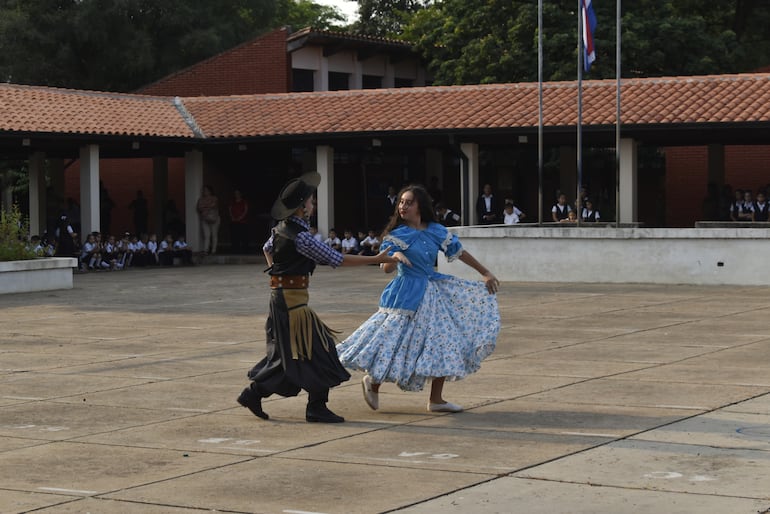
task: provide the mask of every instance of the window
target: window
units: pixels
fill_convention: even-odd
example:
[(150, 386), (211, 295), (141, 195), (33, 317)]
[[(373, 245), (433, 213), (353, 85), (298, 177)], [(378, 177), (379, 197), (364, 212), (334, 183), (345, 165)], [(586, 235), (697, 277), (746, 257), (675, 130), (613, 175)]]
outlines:
[(335, 72), (328, 72), (328, 87), (329, 91), (346, 90), (350, 89), (349, 84), (349, 74), (345, 73)]
[(411, 79), (401, 78), (396, 77), (394, 81), (394, 85), (396, 88), (400, 88), (413, 87), (413, 82), (415, 82)]
[(382, 88), (382, 77), (378, 76), (370, 75), (362, 75), (362, 89), (377, 89)]
[(310, 92), (314, 91), (314, 70), (298, 69), (292, 69), (292, 92)]

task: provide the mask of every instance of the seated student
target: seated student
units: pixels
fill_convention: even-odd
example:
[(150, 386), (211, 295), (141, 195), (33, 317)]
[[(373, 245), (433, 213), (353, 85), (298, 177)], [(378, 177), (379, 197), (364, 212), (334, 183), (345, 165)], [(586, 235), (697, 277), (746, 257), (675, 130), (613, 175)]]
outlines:
[(148, 236), (144, 233), (141, 238), (141, 239), (136, 236), (132, 237), (130, 242), (133, 247), (133, 257), (131, 261), (131, 266), (144, 267), (148, 264), (149, 253), (146, 245), (148, 241)]
[(582, 215), (581, 217), (583, 222), (596, 222), (600, 221), (600, 213), (594, 209), (592, 201), (586, 197), (585, 202), (585, 206), (582, 210)]
[(767, 222), (769, 217), (768, 212), (769, 205), (766, 201), (766, 195), (765, 191), (761, 190), (757, 192), (755, 203), (753, 201), (753, 221), (760, 222)]
[(437, 217), (439, 222), (445, 226), (449, 227), (458, 226), (461, 224), (461, 216), (448, 208), (444, 204), (439, 202), (435, 207)]
[(146, 244), (148, 252), (148, 263), (152, 265), (159, 265), (158, 248), (157, 238), (156, 234), (151, 234)]
[(323, 236), (319, 233), (317, 227), (313, 226), (311, 226), (309, 230), (309, 231), (313, 238), (320, 242), (324, 242)]
[(118, 249), (115, 237), (110, 235), (107, 239), (102, 249), (101, 267), (104, 269), (114, 270), (118, 269)]
[(503, 220), (504, 224), (509, 225), (517, 224), (526, 216), (521, 210), (516, 207), (511, 199), (506, 199), (503, 214)]
[(371, 256), (379, 254), (380, 243), (379, 239), (378, 239), (374, 230), (370, 229), (366, 238), (361, 241), (361, 255)]
[(558, 197), (557, 202), (552, 208), (552, 220), (555, 222), (560, 222), (568, 218), (570, 212), (574, 212), (573, 211), (572, 207), (568, 205), (566, 196), (564, 193), (560, 193)]
[(333, 228), (329, 229), (329, 234), (328, 238), (324, 242), (325, 244), (338, 251), (341, 251), (341, 242), (337, 235), (336, 230)]
[(98, 248), (95, 233), (90, 233), (87, 237), (86, 241), (82, 246), (81, 255), (80, 253), (81, 268), (83, 271), (90, 270), (94, 270), (100, 268), (101, 259), (101, 255)]
[(134, 254), (136, 249), (129, 232), (125, 232), (122, 238), (117, 242), (118, 254), (118, 263), (123, 270), (132, 265)]
[(353, 236), (352, 232), (349, 228), (344, 231), (344, 237), (341, 242), (341, 253), (346, 254), (357, 255), (359, 251), (358, 243), (357, 239)]
[(740, 211), (738, 215), (738, 221), (754, 221), (754, 203), (752, 197), (752, 192), (749, 190), (744, 190), (744, 199), (743, 204)]
[(567, 218), (565, 218), (559, 221), (559, 223), (565, 223), (569, 224), (578, 222), (577, 221), (577, 214), (574, 210), (570, 210), (567, 215)]
[(173, 265), (173, 238), (171, 234), (167, 234), (165, 238), (159, 243), (158, 248), (158, 258), (161, 265), (165, 266), (169, 266)]
[(742, 210), (743, 206), (743, 189), (736, 189), (734, 193), (734, 199), (729, 208), (730, 219), (733, 221), (739, 221), (739, 216)]
[(188, 265), (193, 265), (192, 256), (192, 251), (189, 246), (185, 239), (185, 235), (179, 235), (177, 239), (173, 244), (173, 256), (181, 259), (183, 264)]

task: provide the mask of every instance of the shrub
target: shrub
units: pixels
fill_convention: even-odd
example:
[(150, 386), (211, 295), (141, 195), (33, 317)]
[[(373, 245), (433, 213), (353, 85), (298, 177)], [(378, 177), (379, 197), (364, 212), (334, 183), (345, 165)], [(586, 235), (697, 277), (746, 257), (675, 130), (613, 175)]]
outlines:
[(20, 212), (17, 205), (13, 205), (9, 211), (4, 211), (0, 212), (0, 261), (26, 260), (38, 257), (29, 245), (27, 238), (28, 230), (28, 224)]

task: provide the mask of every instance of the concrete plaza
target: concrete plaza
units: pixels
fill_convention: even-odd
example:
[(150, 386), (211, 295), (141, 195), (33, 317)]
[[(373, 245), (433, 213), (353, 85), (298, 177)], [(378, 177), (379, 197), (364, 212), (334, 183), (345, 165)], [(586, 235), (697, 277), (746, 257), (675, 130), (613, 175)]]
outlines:
[[(338, 425), (307, 424), (304, 419), (305, 398), (270, 398), (263, 403), (272, 420), (261, 421), (235, 403), (251, 365), (263, 355), (267, 289), (261, 265), (255, 263), (77, 274), (73, 290), (0, 296), (0, 512), (189, 513), (208, 511), (248, 513), (605, 513), (756, 513), (770, 510), (770, 288), (625, 285), (573, 285), (504, 283), (499, 298), (503, 327), (496, 351), (475, 376), (446, 386), (446, 399), (465, 405), (466, 412), (454, 415), (426, 413), (427, 393), (403, 393), (390, 384), (383, 387), (380, 412), (371, 411), (361, 399), (360, 374), (332, 391), (330, 407), (349, 421)], [(327, 324), (348, 334), (376, 309), (377, 298), (388, 278), (373, 267), (317, 271), (311, 284), (311, 303)]]

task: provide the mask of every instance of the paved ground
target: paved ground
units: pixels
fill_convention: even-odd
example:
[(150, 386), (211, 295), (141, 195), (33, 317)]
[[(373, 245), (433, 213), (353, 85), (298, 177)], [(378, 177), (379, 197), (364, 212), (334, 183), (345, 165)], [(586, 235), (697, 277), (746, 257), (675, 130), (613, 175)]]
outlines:
[[(350, 421), (337, 426), (304, 423), (304, 398), (271, 398), (264, 404), (273, 419), (263, 422), (235, 403), (247, 370), (261, 355), (267, 294), (260, 266), (251, 264), (77, 275), (73, 291), (0, 296), (0, 512), (59, 512), (180, 513), (205, 511), (277, 513), (318, 512), (492, 513), (631, 512), (757, 513), (770, 508), (770, 288), (505, 284), (499, 298), (504, 327), (497, 350), (476, 376), (446, 387), (447, 397), (468, 407), (464, 414), (440, 415), (425, 412), (426, 393), (403, 393), (390, 386), (381, 395), (382, 411), (372, 412), (362, 402), (358, 376), (333, 391), (330, 406)], [(311, 301), (327, 323), (348, 333), (372, 312), (386, 278), (374, 268), (317, 271)]]

